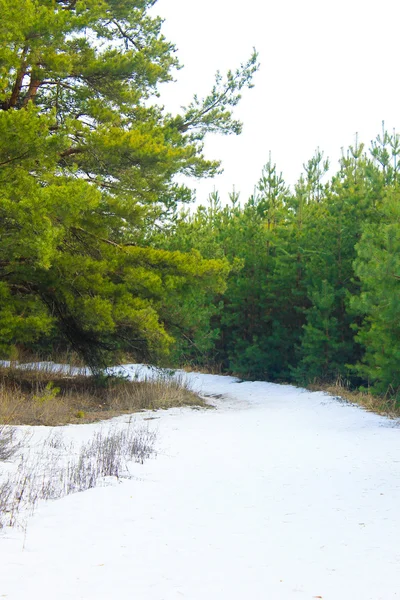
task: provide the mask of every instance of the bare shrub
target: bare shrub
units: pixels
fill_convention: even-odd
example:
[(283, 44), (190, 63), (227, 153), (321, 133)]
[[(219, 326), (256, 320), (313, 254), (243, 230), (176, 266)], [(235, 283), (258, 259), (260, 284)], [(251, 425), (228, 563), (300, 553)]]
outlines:
[(6, 481), (0, 484), (0, 529), (4, 527), (9, 524), (9, 510), (12, 502), (11, 501), (13, 495), (14, 489), (12, 482), (8, 478)]
[(36, 491), (33, 486), (33, 474), (26, 470), (22, 470), (18, 469), (14, 474), (9, 474), (7, 479), (0, 486), (0, 527), (8, 526), (12, 527), (18, 524), (18, 517), (21, 510), (27, 507), (31, 507), (33, 509), (36, 505), (38, 500)]
[(136, 430), (130, 427), (122, 430), (107, 432), (100, 431), (86, 444), (82, 445), (77, 461), (68, 465), (65, 474), (65, 485), (67, 494), (88, 489), (96, 486), (99, 479), (107, 477), (130, 477), (128, 462), (133, 461), (142, 463), (154, 453), (154, 446), (156, 434), (147, 428)]
[[(129, 462), (133, 461), (142, 463), (154, 453), (156, 434), (147, 427), (135, 428), (130, 421), (124, 429), (100, 430), (86, 443), (81, 445), (77, 453), (73, 454), (73, 448), (69, 448), (58, 432), (54, 433), (43, 442), (41, 455), (33, 457), (23, 454), (17, 467), (0, 486), (0, 527), (18, 525), (20, 516), (32, 513), (40, 500), (58, 499), (69, 494), (84, 491), (94, 487), (107, 477), (130, 478)], [(65, 465), (64, 453), (67, 449), (69, 456)]]
[(51, 449), (67, 451), (68, 447), (64, 439), (63, 434), (61, 430), (55, 430), (49, 435), (44, 442), (43, 446)]
[(155, 453), (154, 448), (157, 433), (144, 427), (136, 431), (135, 435), (133, 431), (128, 430), (129, 434), (125, 442), (126, 456), (131, 460), (143, 464), (145, 460)]
[(5, 461), (10, 459), (17, 452), (21, 445), (21, 443), (17, 439), (17, 432), (15, 428), (7, 425), (0, 425), (0, 461)]

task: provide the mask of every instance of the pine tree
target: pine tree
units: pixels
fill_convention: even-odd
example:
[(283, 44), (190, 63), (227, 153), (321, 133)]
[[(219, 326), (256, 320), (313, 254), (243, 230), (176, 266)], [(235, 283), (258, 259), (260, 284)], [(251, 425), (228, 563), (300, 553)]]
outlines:
[(361, 294), (352, 297), (352, 307), (363, 319), (357, 330), (357, 340), (365, 352), (357, 366), (357, 370), (373, 392), (398, 396), (400, 389), (400, 349), (399, 345), (400, 327), (400, 219), (399, 189), (395, 186), (388, 189), (380, 209), (380, 222), (378, 228), (374, 222), (364, 224), (362, 237), (356, 247), (357, 255), (355, 262), (355, 271), (360, 280)]
[(371, 219), (377, 192), (373, 184), (378, 173), (365, 154), (363, 145), (356, 142), (355, 147), (350, 147), (347, 155), (342, 157), (339, 173), (334, 176), (330, 184), (324, 190), (307, 208), (308, 216), (304, 228), (304, 253), (305, 261), (304, 278), (309, 304), (303, 308), (306, 321), (298, 354), (298, 365), (294, 371), (294, 375), (297, 381), (304, 383), (315, 380), (324, 381), (334, 381), (339, 378), (349, 380), (352, 375), (349, 365), (359, 358), (361, 349), (354, 341), (354, 316), (349, 308), (349, 297), (359, 292), (352, 264), (356, 256), (355, 245), (360, 237), (363, 223)]
[(158, 84), (170, 81), (178, 64), (174, 46), (161, 35), (161, 19), (149, 15), (155, 0), (107, 0), (100, 3), (94, 0), (0, 0), (0, 216), (1, 342), (4, 355), (14, 344), (28, 344), (51, 331), (72, 345), (94, 369), (107, 363), (120, 350), (128, 350), (142, 359), (165, 351), (172, 341), (168, 329), (165, 295), (187, 294), (190, 287), (202, 286), (217, 290), (223, 285), (225, 263), (203, 261), (198, 254), (169, 253), (149, 247), (149, 234), (175, 211), (178, 202), (191, 200), (191, 191), (173, 182), (175, 174), (210, 176), (219, 169), (219, 162), (203, 158), (203, 137), (209, 132), (240, 133), (240, 124), (230, 114), (257, 67), (255, 52), (244, 66), (224, 78), (218, 73), (213, 90), (203, 100), (196, 98), (179, 116), (168, 115), (156, 103)]

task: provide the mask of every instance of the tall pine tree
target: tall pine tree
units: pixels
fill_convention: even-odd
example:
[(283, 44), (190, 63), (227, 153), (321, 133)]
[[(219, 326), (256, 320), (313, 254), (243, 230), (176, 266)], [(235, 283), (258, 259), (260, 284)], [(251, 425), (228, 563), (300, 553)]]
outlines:
[(231, 109), (237, 104), (242, 88), (251, 85), (252, 76), (257, 67), (255, 52), (244, 66), (223, 78), (218, 74), (212, 91), (203, 99), (196, 98), (179, 116), (167, 114), (156, 104), (157, 85), (170, 81), (177, 62), (174, 46), (161, 35), (161, 20), (149, 14), (155, 0), (55, 0), (0, 0), (0, 216), (1, 344), (4, 355), (14, 344), (30, 344), (41, 335), (53, 333), (73, 346), (94, 369), (107, 363), (120, 350), (129, 350), (142, 359), (165, 351), (171, 341), (167, 320), (171, 313), (164, 312), (165, 296), (188, 293), (189, 285), (221, 290), (225, 267), (223, 263), (202, 261), (198, 254), (183, 255), (150, 248), (147, 235), (174, 212), (178, 202), (191, 200), (191, 191), (174, 183), (174, 175), (211, 176), (219, 169), (219, 162), (206, 160), (201, 149), (207, 132), (240, 133), (240, 123), (232, 118)]

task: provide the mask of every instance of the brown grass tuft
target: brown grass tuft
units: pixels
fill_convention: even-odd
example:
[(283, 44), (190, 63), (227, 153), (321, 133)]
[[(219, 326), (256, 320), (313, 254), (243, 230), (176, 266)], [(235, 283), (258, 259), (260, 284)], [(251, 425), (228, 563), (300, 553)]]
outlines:
[(15, 425), (62, 425), (68, 423), (86, 423), (111, 418), (118, 415), (145, 410), (165, 409), (176, 406), (206, 406), (203, 400), (191, 390), (183, 380), (172, 378), (162, 377), (146, 381), (132, 381), (122, 378), (110, 377), (99, 380), (80, 371), (63, 367), (55, 371), (53, 365), (47, 369), (0, 367), (0, 422)]

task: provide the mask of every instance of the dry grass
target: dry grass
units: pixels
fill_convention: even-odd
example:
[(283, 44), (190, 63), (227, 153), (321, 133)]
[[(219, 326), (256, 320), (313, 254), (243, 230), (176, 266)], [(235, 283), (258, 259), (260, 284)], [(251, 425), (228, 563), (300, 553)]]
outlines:
[(380, 396), (376, 396), (369, 393), (350, 389), (339, 381), (332, 384), (311, 384), (306, 387), (313, 391), (323, 391), (331, 395), (359, 405), (372, 412), (394, 418), (400, 417), (400, 404), (396, 398), (387, 398)]
[(183, 363), (185, 364), (179, 366), (179, 369), (188, 373), (195, 372), (193, 373), (198, 373), (210, 375), (232, 375), (232, 373), (224, 371), (222, 365), (218, 363), (214, 364), (206, 365), (202, 365), (187, 363)]
[(108, 377), (101, 381), (76, 370), (61, 369), (54, 371), (53, 365), (50, 369), (0, 367), (0, 422), (15, 425), (27, 424), (32, 425), (62, 425), (68, 423), (86, 423), (110, 418), (119, 415), (144, 410), (166, 409), (175, 406), (205, 406), (204, 401), (190, 389), (184, 381), (174, 378), (161, 376), (153, 380), (143, 381), (132, 381), (118, 377)]

